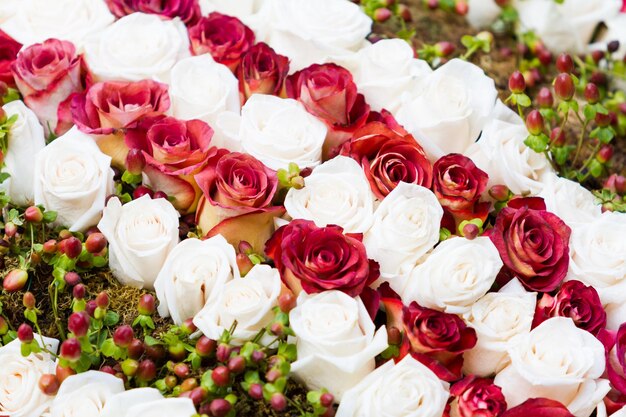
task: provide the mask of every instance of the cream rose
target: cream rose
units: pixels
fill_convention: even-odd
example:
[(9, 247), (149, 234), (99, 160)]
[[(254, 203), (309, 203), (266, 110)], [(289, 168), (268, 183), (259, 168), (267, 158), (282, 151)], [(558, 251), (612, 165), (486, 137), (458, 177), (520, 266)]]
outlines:
[(428, 189), (415, 184), (401, 182), (382, 202), (375, 211), (372, 226), (364, 235), (364, 243), (369, 257), (377, 261), (380, 265), (382, 279), (392, 282), (396, 276), (410, 272), (423, 256), (435, 246), (439, 240), (440, 223), (443, 216), (443, 210), (434, 194)]
[(497, 275), (503, 265), (498, 250), (488, 237), (480, 237), (470, 240), (460, 237), (456, 237), (447, 240), (438, 245), (422, 264), (418, 265), (409, 275), (404, 287), (399, 293), (405, 305), (415, 301), (422, 306), (454, 314), (461, 314), (470, 310), (476, 301), (487, 293), (495, 281)]
[[(44, 352), (32, 353), (28, 357), (21, 356), (21, 344), (20, 340), (15, 340), (0, 348), (0, 397), (0, 415), (14, 417), (39, 417), (48, 407), (52, 398), (44, 394), (39, 388), (38, 384), (42, 375), (55, 373), (56, 365), (50, 354)], [(56, 352), (59, 343), (56, 339), (42, 338), (49, 351)], [(41, 345), (41, 335), (35, 334), (33, 339)]]
[(529, 134), (523, 122), (518, 115), (500, 101), (498, 101), (492, 120), (486, 125), (478, 142), (468, 149), (465, 153), (478, 167), (489, 174), (489, 180), (487, 188), (497, 184), (505, 184), (514, 194), (527, 194), (536, 195), (544, 188), (543, 182), (546, 176), (555, 173), (545, 156), (534, 151), (523, 143)]
[(297, 337), (297, 352), (298, 360), (292, 364), (292, 372), (311, 389), (325, 388), (335, 395), (336, 400), (341, 400), (343, 393), (353, 387), (375, 368), (375, 357), (388, 347), (385, 325), (377, 330), (360, 298), (353, 298), (340, 291), (332, 290), (316, 294), (308, 295), (303, 292), (298, 296), (297, 305), (290, 313), (290, 324)]
[(182, 324), (186, 319), (193, 318), (207, 303), (215, 301), (227, 281), (240, 277), (234, 249), (220, 234), (204, 241), (197, 239), (187, 239), (181, 242), (170, 252), (157, 277), (154, 285), (159, 303), (158, 312), (163, 317), (170, 316), (176, 324)]
[(528, 333), (520, 336), (513, 342), (508, 350), (511, 360), (511, 364), (498, 373), (493, 383), (501, 387), (509, 407), (515, 407), (529, 398), (543, 397), (558, 401), (565, 405), (571, 413), (578, 417), (588, 417), (610, 389), (609, 381), (601, 378), (605, 368), (604, 348), (601, 342), (588, 332), (578, 328), (570, 318), (556, 317), (547, 320)]
[(417, 92), (404, 98), (402, 105), (396, 116), (397, 120), (401, 124), (416, 137), (431, 159), (435, 160), (448, 153), (462, 153), (476, 141), (493, 110), (497, 99), (497, 91), (493, 80), (484, 74), (483, 70), (474, 64), (458, 59), (453, 59), (420, 80)]
[(502, 10), (494, 0), (468, 0), (468, 12), (465, 17), (473, 28), (486, 28), (496, 21), (498, 17), (502, 12)]
[(361, 167), (354, 159), (343, 156), (337, 156), (314, 169), (311, 175), (305, 178), (305, 186), (300, 189), (291, 188), (288, 192), (284, 204), (290, 218), (311, 220), (315, 222), (318, 227), (322, 227), (333, 224), (343, 227), (345, 233), (362, 233), (368, 230), (371, 224), (374, 208), (374, 197), (367, 179)]
[(596, 199), (593, 194), (578, 183), (561, 177), (555, 174), (548, 174), (544, 179), (544, 187), (539, 194), (545, 201), (547, 210), (555, 214), (571, 227), (573, 227), (577, 224), (591, 222), (602, 214), (600, 205), (596, 203)]
[(606, 43), (616, 40), (620, 42), (620, 47), (613, 55), (618, 59), (623, 58), (626, 53), (626, 14), (621, 13), (604, 22), (607, 26), (607, 30), (601, 34), (598, 44), (591, 45), (592, 50), (597, 49), (606, 48)]
[(441, 381), (432, 371), (409, 355), (394, 365), (393, 361), (388, 361), (363, 379), (354, 387), (345, 393), (337, 411), (336, 417), (439, 417), (443, 414), (449, 395), (449, 387), (448, 383)]
[[(281, 281), (279, 271), (267, 265), (255, 265), (244, 278), (236, 278), (225, 283), (219, 290), (219, 297), (213, 302), (207, 303), (204, 309), (195, 316), (194, 323), (203, 334), (212, 339), (219, 339), (225, 330), (229, 329), (236, 320), (237, 326), (233, 334), (233, 343), (242, 344), (255, 337), (260, 330), (272, 322), (273, 316), (272, 308), (276, 306), (278, 297), (281, 292)], [(270, 343), (272, 338), (268, 338), (265, 343)]]
[(527, 292), (518, 280), (514, 279), (507, 284), (496, 293), (488, 293), (471, 306), (470, 310), (462, 316), (468, 325), (475, 329), (478, 337), (477, 344), (470, 350), (464, 353), (463, 369), (465, 374), (474, 374), (482, 377), (486, 377), (496, 373), (508, 365), (510, 361), (507, 351), (510, 342), (514, 337), (530, 332), (535, 311), (536, 299), (536, 293)]
[(178, 230), (179, 224), (178, 220), (179, 214), (168, 200), (161, 198), (153, 200), (146, 195), (123, 205), (118, 198), (111, 198), (104, 209), (102, 218), (98, 226), (109, 242), (109, 265), (116, 278), (123, 284), (141, 288), (151, 289), (166, 258), (179, 241)]
[(99, 417), (134, 417), (147, 415), (153, 417), (189, 417), (196, 414), (196, 410), (191, 399), (187, 398), (164, 398), (159, 391), (153, 388), (137, 388), (116, 394), (109, 398), (101, 412)]
[(296, 163), (300, 168), (313, 167), (321, 162), (322, 148), (327, 132), (326, 126), (314, 116), (308, 113), (300, 103), (291, 99), (284, 99), (273, 96), (260, 94), (253, 94), (242, 108), (242, 117), (239, 137), (243, 150), (257, 158), (271, 169), (287, 168), (290, 162)]
[(52, 38), (71, 41), (80, 49), (87, 36), (101, 32), (115, 20), (114, 16), (110, 12), (104, 0), (20, 0), (11, 4), (12, 8), (2, 12), (7, 13), (4, 22), (0, 17), (0, 28), (23, 45), (28, 46)]
[(35, 159), (34, 176), (34, 196), (35, 204), (41, 204), (48, 210), (57, 211), (57, 224), (68, 226), (71, 231), (81, 231), (97, 224), (105, 204), (105, 198), (113, 192), (113, 171), (110, 167), (111, 158), (101, 152), (92, 137), (81, 132), (75, 127), (38, 152)]
[(46, 146), (43, 128), (40, 124), (35, 114), (20, 101), (13, 101), (2, 107), (8, 117), (17, 116), (15, 123), (11, 126), (8, 137), (8, 148), (4, 160), (3, 172), (10, 173), (10, 177), (0, 184), (0, 188), (10, 197), (13, 204), (24, 206), (32, 204), (34, 200), (34, 165), (30, 163), (24, 163), (25, 160), (36, 157), (39, 151)]
[(85, 41), (85, 59), (96, 81), (117, 80), (139, 81), (143, 79), (154, 79), (158, 81), (168, 83), (170, 71), (179, 60), (189, 55), (189, 41), (186, 26), (177, 18), (170, 20), (163, 20), (157, 15), (138, 13), (134, 13), (120, 19), (103, 31)]
[(117, 394), (124, 392), (124, 383), (121, 379), (104, 372), (96, 371), (89, 371), (71, 376), (63, 381), (59, 390), (50, 407), (50, 417), (99, 417), (108, 401)]

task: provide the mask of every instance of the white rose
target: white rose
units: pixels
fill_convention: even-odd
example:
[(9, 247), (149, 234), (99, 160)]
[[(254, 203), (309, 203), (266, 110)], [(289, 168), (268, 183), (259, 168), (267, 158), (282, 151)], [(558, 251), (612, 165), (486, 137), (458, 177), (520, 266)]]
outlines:
[(84, 57), (96, 81), (117, 80), (139, 81), (143, 79), (152, 79), (162, 82), (169, 83), (169, 72), (179, 60), (189, 55), (189, 41), (186, 26), (177, 18), (170, 20), (163, 20), (158, 15), (138, 13), (133, 13), (120, 19), (106, 29), (86, 41)]
[(413, 92), (421, 79), (433, 71), (426, 61), (415, 59), (413, 49), (406, 41), (399, 39), (384, 39), (366, 46), (355, 54), (331, 59), (349, 70), (358, 89), (365, 97), (372, 110), (378, 111), (385, 109), (395, 114), (400, 108), (402, 95)]
[[(619, 49), (613, 54), (617, 58), (623, 58), (626, 53), (626, 14), (621, 13), (604, 22), (606, 24), (607, 28), (606, 32), (602, 33), (598, 43), (599, 44), (591, 45), (592, 50), (601, 48), (601, 45), (615, 40), (619, 41), (620, 45)], [(606, 49), (606, 45), (602, 46)]]
[(268, 14), (272, 18), (265, 39), (258, 39), (267, 42), (278, 53), (290, 57), (290, 68), (292, 72), (302, 69), (312, 64), (325, 62), (329, 57), (349, 55), (368, 44), (365, 38), (371, 31), (372, 20), (357, 5), (345, 0), (318, 0), (314, 2), (307, 0), (266, 0), (268, 4)]
[[(52, 398), (44, 394), (37, 385), (42, 375), (55, 373), (56, 365), (50, 354), (44, 352), (32, 353), (28, 357), (21, 356), (21, 344), (20, 340), (15, 340), (0, 348), (0, 397), (0, 415), (14, 417), (39, 417), (47, 409)], [(59, 343), (56, 339), (42, 338), (49, 351), (56, 352)], [(41, 336), (35, 333), (34, 340), (41, 346)]]
[(510, 341), (516, 336), (530, 332), (535, 311), (536, 299), (536, 293), (527, 292), (518, 280), (514, 279), (507, 284), (496, 293), (489, 293), (477, 301), (463, 317), (467, 324), (476, 330), (478, 338), (477, 344), (470, 350), (464, 353), (463, 370), (465, 374), (473, 374), (484, 377), (494, 374), (504, 368), (510, 361), (507, 351)]
[(393, 361), (387, 362), (368, 375), (353, 388), (345, 393), (337, 411), (336, 417), (439, 417), (443, 414), (449, 395), (449, 384), (440, 380), (432, 371), (409, 355), (394, 365)]
[(489, 174), (489, 180), (487, 188), (497, 184), (504, 184), (515, 194), (530, 194), (535, 195), (542, 190), (544, 177), (555, 172), (544, 155), (534, 151), (524, 144), (525, 139), (530, 135), (520, 117), (499, 100), (494, 113), (494, 118), (486, 125), (478, 142), (468, 149), (465, 153), (479, 168)]
[(503, 265), (498, 251), (494, 245), (488, 237), (480, 237), (470, 240), (460, 237), (455, 237), (447, 240), (438, 245), (422, 264), (418, 265), (409, 275), (404, 288), (399, 293), (406, 306), (415, 300), (422, 306), (454, 314), (461, 314), (470, 310), (476, 301), (487, 293), (495, 281), (496, 277)]
[(153, 417), (189, 417), (196, 414), (196, 410), (191, 399), (187, 398), (164, 398), (159, 391), (153, 388), (137, 388), (116, 394), (109, 398), (101, 412), (99, 417), (134, 417), (147, 415)]
[(612, 303), (624, 303), (626, 299), (626, 238), (626, 214), (610, 212), (606, 212), (592, 222), (574, 227), (570, 240), (570, 261), (568, 273), (566, 280), (577, 280), (594, 287), (597, 291), (603, 304)]
[[(219, 289), (219, 297), (214, 303), (209, 302), (202, 311), (198, 313), (194, 319), (194, 323), (203, 334), (212, 339), (218, 340), (225, 330), (229, 329), (236, 320), (237, 325), (233, 334), (233, 343), (242, 344), (255, 337), (260, 330), (269, 325), (273, 318), (272, 308), (276, 306), (278, 298), (281, 292), (281, 280), (279, 271), (267, 265), (255, 265), (244, 278), (236, 278), (229, 281)], [(270, 343), (271, 337), (265, 342)]]
[(466, 18), (470, 24), (475, 28), (486, 28), (496, 21), (498, 17), (502, 12), (502, 10), (494, 0), (468, 0), (468, 13), (466, 14)]
[(597, 202), (593, 194), (578, 183), (561, 177), (555, 174), (549, 174), (544, 179), (544, 187), (538, 196), (544, 199), (548, 211), (555, 214), (571, 227), (577, 224), (591, 222), (602, 214), (601, 207)]
[(119, 393), (124, 392), (124, 384), (121, 379), (107, 373), (96, 371), (89, 371), (70, 376), (63, 381), (59, 390), (50, 407), (50, 417), (100, 417), (107, 401)]
[(57, 224), (68, 226), (71, 231), (79, 231), (84, 230), (98, 223), (105, 204), (105, 199), (113, 190), (113, 171), (110, 167), (111, 158), (100, 151), (92, 137), (81, 132), (75, 127), (38, 152), (35, 159), (34, 176), (34, 196), (35, 204), (41, 204), (48, 210), (57, 211)]
[(6, 15), (4, 22), (0, 18), (0, 28), (26, 47), (33, 44), (42, 42), (51, 38), (71, 41), (80, 49), (86, 37), (92, 34), (101, 32), (116, 19), (110, 12), (104, 0), (19, 0), (11, 5), (15, 6), (9, 10), (3, 10)]
[(249, 27), (256, 33), (257, 37), (262, 38), (259, 35), (265, 31), (271, 23), (270, 16), (264, 12), (266, 8), (264, 6), (268, 4), (267, 0), (199, 0), (201, 11), (203, 16), (215, 11), (219, 12), (223, 14), (239, 18), (243, 23)]
[(374, 207), (374, 196), (371, 190), (370, 185), (361, 167), (354, 159), (343, 156), (337, 156), (314, 169), (311, 175), (305, 178), (304, 187), (300, 189), (291, 188), (288, 192), (284, 202), (287, 212), (291, 218), (311, 220), (319, 227), (324, 227), (330, 224), (341, 226), (346, 233), (362, 233), (369, 229), (372, 219)]
[(618, 14), (622, 3), (618, 0), (565, 0), (562, 4), (549, 0), (522, 0), (515, 2), (522, 30), (527, 31), (532, 31), (539, 37), (549, 50), (555, 53), (564, 52), (581, 54), (587, 51), (587, 45), (591, 40), (595, 30), (602, 23), (609, 20)]
[(588, 417), (610, 389), (609, 381), (600, 378), (605, 368), (604, 348), (601, 342), (588, 332), (578, 328), (570, 318), (554, 317), (545, 321), (529, 333), (518, 336), (508, 351), (512, 363), (495, 376), (494, 383), (501, 387), (509, 407), (515, 407), (530, 398), (549, 398), (560, 402), (567, 407), (569, 411), (577, 417)]
[(405, 128), (415, 136), (431, 158), (435, 160), (448, 153), (462, 153), (478, 138), (496, 103), (497, 91), (493, 80), (484, 74), (483, 70), (475, 65), (459, 59), (453, 59), (420, 80), (417, 92), (405, 98), (396, 118)]
[(163, 198), (153, 199), (146, 195), (123, 205), (118, 198), (111, 198), (104, 209), (102, 218), (98, 226), (109, 242), (109, 266), (116, 277), (122, 284), (142, 288), (151, 289), (164, 262), (170, 252), (179, 242), (178, 229), (179, 223), (178, 219), (179, 215), (170, 202)]
[(388, 347), (386, 329), (384, 325), (377, 331), (362, 301), (358, 298), (353, 298), (340, 291), (333, 290), (309, 295), (303, 292), (298, 296), (297, 305), (290, 313), (290, 324), (297, 337), (297, 361), (292, 364), (292, 372), (311, 389), (325, 388), (335, 395), (337, 401), (341, 400), (343, 393), (354, 386), (375, 368), (375, 357)]
[(15, 123), (11, 126), (8, 136), (8, 148), (4, 160), (3, 171), (11, 175), (0, 185), (0, 189), (6, 192), (13, 204), (24, 206), (32, 204), (34, 197), (34, 165), (25, 161), (36, 156), (40, 150), (46, 146), (43, 128), (40, 124), (35, 114), (20, 101), (13, 101), (2, 107), (8, 117), (17, 116)]
[(607, 316), (606, 330), (612, 330), (617, 331), (622, 324), (626, 322), (626, 303), (622, 302), (618, 302), (614, 303), (609, 303), (603, 306)]
[(302, 104), (292, 99), (284, 99), (273, 96), (261, 94), (253, 94), (242, 108), (242, 118), (239, 136), (243, 150), (258, 159), (271, 169), (287, 168), (290, 162), (296, 163), (301, 168), (317, 166), (321, 162), (322, 148), (327, 133), (327, 129), (323, 122), (307, 112)]
[(380, 265), (381, 276), (385, 280), (392, 280), (395, 276), (409, 273), (423, 256), (435, 246), (439, 240), (440, 223), (443, 216), (443, 210), (436, 197), (429, 189), (418, 185), (401, 182), (382, 202), (375, 211), (372, 226), (365, 234), (363, 242), (365, 246), (369, 257), (377, 261)]
[(176, 324), (181, 324), (187, 319), (192, 318), (208, 303), (215, 300), (227, 281), (240, 277), (234, 249), (220, 234), (204, 241), (197, 239), (187, 239), (179, 243), (168, 255), (154, 283), (156, 294), (159, 301), (158, 312), (163, 317), (170, 316)]

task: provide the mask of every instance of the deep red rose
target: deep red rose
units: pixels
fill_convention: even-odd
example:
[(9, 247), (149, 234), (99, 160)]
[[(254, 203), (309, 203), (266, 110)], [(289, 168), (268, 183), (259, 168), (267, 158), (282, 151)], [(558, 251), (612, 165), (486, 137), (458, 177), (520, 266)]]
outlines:
[(72, 125), (70, 110), (70, 98), (72, 94), (83, 91), (82, 70), (82, 60), (76, 53), (76, 48), (71, 42), (54, 39), (49, 39), (41, 43), (32, 45), (20, 52), (12, 67), (13, 74), (17, 87), (22, 95), (26, 104), (37, 116), (44, 127), (58, 135), (65, 133)]
[(622, 323), (617, 332), (606, 335), (609, 341), (604, 341), (607, 354), (606, 367), (606, 373), (613, 389), (609, 397), (609, 401), (605, 401), (610, 414), (622, 405), (626, 404), (626, 323)]
[(74, 96), (71, 103), (71, 110), (72, 118), (78, 129), (86, 133), (105, 135), (110, 134), (119, 129), (135, 127), (142, 118), (157, 116), (164, 113), (170, 106), (170, 100), (167, 85), (151, 80), (143, 80), (138, 82), (103, 82), (92, 85), (86, 92)]
[(559, 402), (554, 400), (543, 398), (532, 398), (517, 406), (510, 409), (503, 414), (502, 417), (576, 417), (572, 414), (571, 414), (565, 406)]
[(2, 30), (0, 30), (0, 81), (5, 83), (11, 87), (15, 86), (14, 80), (11, 69), (13, 63), (16, 59), (19, 52), (22, 46), (22, 44), (16, 41)]
[(196, 23), (201, 16), (201, 10), (198, 0), (105, 0), (109, 8), (114, 15), (119, 18), (132, 13), (139, 12), (150, 14), (156, 14), (168, 18), (172, 18), (179, 17), (185, 24), (192, 25)]
[(261, 42), (251, 47), (244, 55), (237, 71), (237, 75), (239, 80), (239, 89), (244, 102), (253, 94), (258, 93), (263, 94), (280, 95), (284, 88), (284, 83), (288, 73), (289, 67), (289, 61), (287, 57), (278, 54), (270, 47), (265, 43)]
[(559, 316), (566, 317), (570, 317), (579, 328), (586, 330), (595, 335), (606, 326), (607, 316), (598, 295), (597, 291), (591, 286), (587, 286), (579, 281), (567, 281), (561, 287), (558, 292), (554, 297), (545, 292), (537, 304), (533, 324), (533, 328), (550, 318)]
[(433, 176), (432, 166), (421, 147), (409, 133), (402, 134), (379, 121), (374, 121), (368, 123), (360, 129), (355, 132), (353, 138), (342, 146), (341, 154), (346, 155), (356, 160), (362, 166), (373, 192), (377, 198), (382, 199), (387, 195), (401, 182), (414, 183), (430, 189)]
[[(489, 236), (499, 252), (505, 266), (513, 275), (517, 276), (526, 288), (533, 291), (548, 292), (557, 288), (567, 273), (569, 262), (569, 241), (571, 230), (560, 218), (552, 213), (545, 211), (545, 205), (541, 206), (541, 199), (520, 199), (516, 201), (511, 201), (508, 207), (503, 208), (497, 217), (495, 226), (491, 231)], [(531, 208), (525, 201), (537, 208)]]
[(353, 297), (359, 295), (365, 287), (375, 281), (379, 275), (379, 269), (377, 263), (368, 259), (364, 246), (361, 241), (362, 236), (353, 234), (344, 235), (341, 227), (337, 226), (317, 227), (312, 221), (304, 220), (295, 220), (278, 229), (266, 244), (266, 255), (273, 260), (280, 273), (284, 283), (296, 294), (303, 290), (307, 293), (316, 293), (328, 290), (340, 290)]
[(255, 39), (254, 33), (238, 19), (234, 17), (224, 15), (217, 12), (213, 12), (206, 17), (202, 17), (196, 24), (189, 28), (189, 33), (192, 53), (195, 55), (210, 53), (216, 62), (220, 63), (227, 66), (234, 72), (238, 66), (244, 54), (254, 45)]
[(472, 375), (464, 378), (452, 386), (449, 393), (456, 398), (452, 405), (456, 411), (455, 415), (462, 417), (496, 417), (500, 416), (506, 411), (507, 405), (504, 395), (502, 393), (501, 388), (494, 384), (492, 379), (480, 378)]
[(286, 90), (288, 97), (299, 100), (309, 112), (322, 120), (329, 127), (324, 149), (325, 158), (330, 158), (338, 154), (343, 143), (349, 140), (355, 131), (366, 124), (371, 107), (366, 103), (363, 95), (358, 93), (351, 74), (348, 70), (335, 64), (314, 64), (289, 76), (286, 82)]

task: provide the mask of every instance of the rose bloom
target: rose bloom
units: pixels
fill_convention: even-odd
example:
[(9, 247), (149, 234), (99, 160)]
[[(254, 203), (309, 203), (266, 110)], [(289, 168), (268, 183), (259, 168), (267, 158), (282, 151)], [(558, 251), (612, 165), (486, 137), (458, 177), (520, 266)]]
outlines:
[(284, 283), (297, 295), (303, 290), (307, 293), (315, 293), (333, 289), (342, 291), (353, 297), (359, 295), (365, 287), (377, 279), (379, 274), (378, 263), (368, 260), (365, 248), (361, 241), (361, 235), (344, 235), (342, 227), (332, 226), (320, 228), (316, 227), (314, 222), (306, 220), (295, 220), (278, 229), (266, 244), (266, 255), (272, 259), (279, 270)]
[(526, 417), (530, 416), (537, 417), (575, 417), (564, 405), (557, 401), (544, 398), (531, 398), (519, 405), (511, 408), (502, 415), (502, 417)]
[(451, 405), (450, 417), (496, 417), (500, 416), (505, 412), (507, 407), (505, 399), (499, 387), (493, 384), (493, 380), (484, 378), (478, 378), (474, 376), (468, 376), (453, 385), (450, 390), (451, 395), (455, 398)]
[(49, 39), (40, 44), (31, 45), (20, 53), (12, 68), (16, 84), (26, 104), (35, 112), (46, 131), (50, 130), (58, 136), (66, 132), (72, 125), (70, 109), (70, 96), (83, 90), (81, 75), (82, 60), (76, 53), (76, 48), (71, 42)]
[(339, 147), (351, 137), (354, 132), (366, 123), (370, 110), (362, 94), (358, 94), (356, 86), (349, 71), (335, 64), (314, 64), (288, 77), (286, 83), (286, 89), (288, 97), (293, 98), (301, 102), (309, 112), (323, 121), (328, 126), (328, 133), (324, 147), (326, 155), (332, 157), (340, 151)]
[(510, 202), (498, 215), (495, 226), (489, 236), (497, 247), (506, 268), (516, 275), (525, 287), (531, 290), (546, 292), (554, 290), (566, 276), (569, 263), (569, 241), (571, 230), (564, 222), (555, 215), (546, 211), (542, 200), (538, 199), (538, 209), (533, 209), (525, 205), (529, 199), (517, 199)]
[(121, 379), (109, 374), (98, 371), (91, 370), (86, 372), (70, 376), (63, 381), (59, 390), (50, 407), (50, 417), (60, 417), (89, 416), (100, 415), (101, 411), (109, 400), (117, 394), (124, 392), (124, 383)]
[(216, 62), (227, 66), (234, 72), (238, 66), (244, 54), (254, 45), (255, 37), (251, 29), (244, 25), (240, 20), (235, 17), (227, 16), (217, 12), (213, 12), (207, 16), (200, 19), (196, 24), (189, 28), (189, 35), (191, 42), (191, 50), (194, 55), (198, 55), (210, 53)]
[(370, 183), (372, 190), (377, 197), (382, 200), (401, 182), (411, 183), (430, 188), (433, 176), (432, 166), (428, 160), (423, 150), (413, 137), (401, 128), (394, 120), (390, 125), (385, 123), (384, 118), (379, 121), (372, 121), (356, 131), (350, 141), (345, 143), (340, 153), (349, 156), (356, 160), (362, 167)]
[(284, 88), (284, 83), (289, 70), (289, 59), (282, 55), (277, 54), (272, 48), (265, 43), (261, 42), (251, 47), (243, 56), (241, 64), (237, 70), (237, 74), (239, 81), (239, 90), (245, 101), (254, 93), (264, 94), (281, 95)]
[(13, 76), (11, 70), (11, 66), (16, 59), (22, 45), (4, 32), (5, 31), (0, 30), (0, 81), (5, 83), (10, 86), (14, 86), (15, 85)]
[[(607, 360), (606, 372), (609, 379), (614, 390), (610, 396), (610, 400), (617, 399), (616, 403), (623, 405), (626, 393), (626, 323), (623, 323), (612, 337), (609, 338), (609, 342), (607, 347), (609, 354)], [(607, 401), (607, 406), (612, 409), (618, 404), (610, 404), (614, 401)]]
[(603, 307), (597, 292), (593, 287), (587, 286), (581, 282), (573, 280), (565, 282), (554, 297), (546, 293), (543, 294), (541, 299), (537, 304), (536, 312), (533, 323), (534, 328), (549, 318), (559, 316), (570, 317), (578, 327), (588, 331), (595, 335), (606, 326), (607, 319), (607, 315)]
[(172, 18), (179, 17), (185, 24), (192, 25), (201, 17), (201, 12), (198, 0), (171, 0), (165, 1), (143, 0), (105, 0), (109, 8), (114, 15), (119, 18), (132, 13), (139, 12), (150, 14), (155, 14), (167, 18)]

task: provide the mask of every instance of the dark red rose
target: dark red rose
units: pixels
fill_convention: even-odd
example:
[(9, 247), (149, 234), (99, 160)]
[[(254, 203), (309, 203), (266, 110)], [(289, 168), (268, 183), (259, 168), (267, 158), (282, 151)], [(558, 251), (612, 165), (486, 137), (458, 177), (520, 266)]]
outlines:
[(612, 332), (609, 334), (604, 334), (607, 340), (603, 340), (607, 354), (606, 369), (606, 373), (613, 389), (607, 398), (610, 401), (605, 401), (609, 415), (626, 404), (626, 323), (623, 323), (619, 328), (616, 334)]
[(358, 93), (351, 74), (348, 70), (335, 64), (314, 64), (289, 76), (286, 82), (286, 90), (288, 97), (296, 99), (304, 105), (308, 112), (325, 122), (328, 128), (328, 133), (324, 147), (324, 155), (328, 158), (335, 156), (344, 142), (348, 141), (355, 131), (366, 124), (370, 110), (363, 95)]
[(367, 259), (365, 248), (361, 241), (362, 236), (353, 234), (344, 235), (341, 227), (337, 226), (317, 227), (312, 221), (304, 220), (295, 220), (278, 229), (266, 244), (266, 255), (272, 259), (280, 272), (284, 283), (296, 294), (303, 290), (307, 293), (316, 293), (328, 290), (340, 290), (353, 297), (359, 295), (365, 287), (377, 279), (379, 275), (378, 263)]
[(280, 95), (284, 88), (284, 83), (288, 73), (289, 67), (289, 61), (287, 57), (278, 54), (270, 47), (264, 43), (258, 43), (250, 48), (245, 54), (237, 71), (237, 75), (239, 80), (239, 89), (244, 102), (253, 94), (258, 93), (263, 94)]
[(179, 17), (185, 24), (192, 25), (196, 23), (201, 15), (200, 6), (198, 0), (106, 0), (107, 5), (113, 14), (119, 18), (132, 13), (139, 12), (150, 14), (156, 14), (168, 18), (172, 18)]
[(497, 417), (502, 415), (506, 410), (507, 406), (505, 398), (500, 387), (496, 386), (491, 379), (483, 378), (479, 378), (475, 376), (468, 376), (451, 386), (450, 393), (455, 399), (451, 406), (456, 410), (455, 416), (464, 417)]
[(532, 398), (517, 406), (510, 409), (503, 414), (502, 417), (576, 417), (572, 414), (571, 414), (565, 406), (559, 402), (554, 400), (543, 398)]
[(9, 86), (14, 88), (15, 85), (11, 69), (13, 63), (16, 59), (22, 45), (7, 34), (4, 31), (0, 30), (0, 82), (4, 82)]
[(430, 189), (432, 178), (432, 167), (421, 147), (410, 134), (397, 131), (378, 121), (373, 121), (358, 129), (351, 140), (343, 145), (341, 154), (349, 156), (357, 161), (362, 167), (373, 191), (377, 198), (382, 199), (387, 195), (401, 182), (414, 183)]
[(598, 295), (597, 291), (591, 286), (587, 286), (579, 281), (567, 281), (561, 287), (558, 292), (554, 297), (545, 292), (537, 304), (533, 324), (533, 328), (537, 326), (549, 318), (559, 316), (566, 317), (570, 317), (579, 328), (586, 330), (595, 335), (606, 326), (607, 316)]
[(254, 33), (238, 19), (234, 17), (224, 15), (217, 12), (213, 12), (206, 17), (202, 17), (196, 24), (189, 28), (189, 33), (192, 53), (195, 55), (210, 53), (216, 62), (226, 65), (234, 72), (238, 66), (244, 54), (254, 45), (255, 39)]
[(525, 287), (533, 291), (548, 292), (557, 288), (567, 273), (569, 262), (569, 241), (571, 230), (559, 217), (546, 211), (540, 199), (519, 199), (510, 201), (508, 207), (503, 208), (497, 217), (495, 226), (491, 231), (489, 236), (498, 250), (505, 266), (510, 274), (517, 276)]

